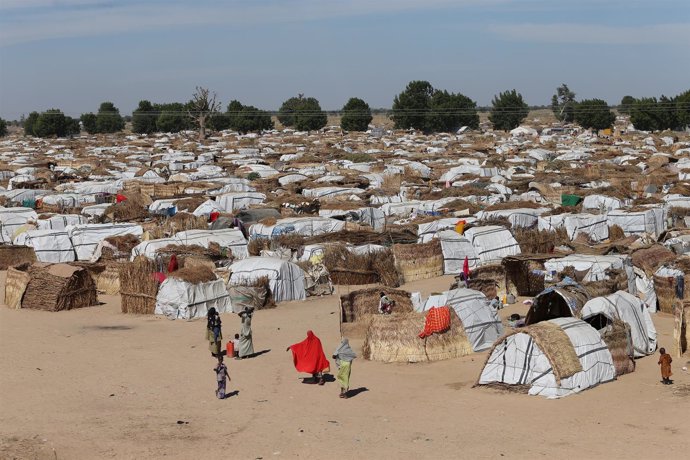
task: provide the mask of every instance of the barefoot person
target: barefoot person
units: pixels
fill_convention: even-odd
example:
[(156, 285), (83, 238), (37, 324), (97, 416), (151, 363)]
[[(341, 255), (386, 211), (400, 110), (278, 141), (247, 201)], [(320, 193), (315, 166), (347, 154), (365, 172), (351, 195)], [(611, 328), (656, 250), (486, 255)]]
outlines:
[(671, 374), (672, 376), (671, 367), (672, 359), (670, 355), (666, 353), (665, 348), (660, 348), (660, 357), (658, 363), (661, 367), (662, 384), (668, 384), (666, 385), (674, 383), (670, 380)]
[(340, 398), (348, 399), (348, 395), (352, 361), (356, 358), (356, 355), (350, 346), (348, 338), (343, 338), (340, 344), (333, 354), (333, 358), (335, 361), (338, 368), (338, 371), (336, 379), (340, 385), (341, 389), (340, 394)]
[(311, 374), (313, 379), (311, 383), (317, 383), (322, 386), (325, 382), (323, 372), (330, 372), (330, 364), (325, 355), (320, 340), (311, 330), (307, 332), (307, 338), (301, 342), (289, 346), (286, 351), (291, 350), (293, 355), (293, 361), (296, 371)]
[(216, 374), (217, 387), (216, 394), (218, 399), (225, 399), (226, 395), (226, 377), (228, 382), (231, 380), (229, 374), (228, 374), (226, 365), (223, 362), (223, 357), (219, 353), (218, 358), (218, 363), (217, 367), (213, 369)]

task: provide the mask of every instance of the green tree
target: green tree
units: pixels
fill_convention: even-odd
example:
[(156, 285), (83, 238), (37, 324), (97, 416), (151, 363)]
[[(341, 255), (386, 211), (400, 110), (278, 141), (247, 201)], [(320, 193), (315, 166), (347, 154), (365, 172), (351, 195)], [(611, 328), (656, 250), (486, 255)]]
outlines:
[(321, 108), (317, 99), (310, 97), (305, 98), (303, 94), (299, 94), (298, 97), (293, 97), (283, 102), (279, 111), (278, 119), (285, 127), (293, 127), (298, 130), (305, 131), (317, 130), (323, 128), (327, 123), (327, 114)]
[(675, 99), (676, 105), (676, 111), (678, 120), (678, 124), (680, 129), (684, 129), (690, 125), (690, 89), (678, 95)]
[(636, 99), (631, 109), (630, 120), (636, 130), (647, 131), (653, 131), (663, 129), (657, 100), (654, 96), (650, 98), (644, 98)]
[(431, 101), (434, 91), (434, 89), (428, 81), (410, 81), (404, 91), (395, 97), (393, 102), (391, 118), (396, 129), (418, 129), (426, 132), (429, 131), (428, 120), (428, 116), (431, 109)]
[(88, 134), (93, 134), (97, 133), (97, 118), (95, 114), (91, 113), (86, 113), (81, 115), (80, 119), (84, 129)]
[(557, 92), (552, 97), (551, 107), (554, 114), (559, 121), (566, 122), (570, 122), (574, 121), (574, 110), (576, 102), (575, 99), (576, 94), (570, 90), (566, 84), (563, 84), (557, 88)]
[(7, 124), (5, 120), (1, 118), (0, 119), (0, 137), (3, 137), (7, 135)]
[(616, 116), (609, 108), (605, 101), (598, 99), (593, 99), (589, 100), (584, 100), (578, 103), (575, 107), (575, 122), (586, 129), (595, 129), (597, 130), (610, 128), (615, 121)]
[(96, 129), (98, 133), (111, 133), (118, 132), (124, 129), (125, 123), (117, 108), (116, 108), (112, 102), (102, 102), (96, 116)]
[(33, 127), (33, 132), (36, 137), (52, 137), (50, 136), (65, 137), (68, 133), (68, 124), (67, 119), (63, 113), (58, 109), (50, 109), (40, 114), (37, 119)]
[(34, 136), (34, 128), (39, 116), (39, 112), (33, 111), (29, 115), (24, 122), (24, 131), (25, 135)]
[(662, 130), (666, 129), (671, 130), (675, 130), (680, 129), (681, 124), (678, 119), (677, 106), (675, 98), (669, 98), (663, 95), (659, 99), (657, 106), (659, 111), (659, 125), (658, 129)]
[(479, 117), (476, 107), (476, 103), (468, 97), (461, 94), (450, 93), (444, 90), (435, 90), (431, 98), (431, 107), (426, 124), (429, 131), (440, 132), (454, 132), (464, 125), (476, 130), (479, 126)]
[(67, 125), (66, 134), (69, 136), (73, 136), (81, 134), (80, 120), (78, 118), (66, 117), (66, 127)]
[(493, 123), (493, 128), (506, 131), (511, 130), (519, 126), (522, 121), (526, 118), (529, 112), (528, 106), (524, 101), (522, 95), (514, 89), (512, 90), (503, 92), (493, 98), (492, 103), (492, 109), (488, 119)]
[(635, 101), (635, 98), (629, 95), (627, 95), (622, 98), (620, 105), (619, 111), (621, 114), (630, 115), (631, 110), (633, 105)]
[(355, 97), (349, 99), (347, 103), (343, 106), (340, 126), (343, 130), (350, 131), (366, 131), (369, 124), (373, 119), (369, 105), (363, 100)]
[(238, 101), (232, 101), (228, 106), (228, 110), (227, 115), (230, 122), (230, 128), (243, 133), (273, 129), (274, 125), (270, 114), (253, 106), (244, 106)]
[(138, 105), (137, 109), (133, 112), (132, 119), (132, 132), (140, 134), (149, 134), (154, 132), (157, 130), (156, 121), (159, 115), (150, 101), (146, 100), (141, 100)]
[(184, 105), (180, 103), (168, 103), (166, 104), (154, 104), (154, 110), (160, 113), (156, 121), (156, 124), (158, 131), (170, 133), (174, 133), (193, 128), (190, 117), (187, 116), (187, 111)]

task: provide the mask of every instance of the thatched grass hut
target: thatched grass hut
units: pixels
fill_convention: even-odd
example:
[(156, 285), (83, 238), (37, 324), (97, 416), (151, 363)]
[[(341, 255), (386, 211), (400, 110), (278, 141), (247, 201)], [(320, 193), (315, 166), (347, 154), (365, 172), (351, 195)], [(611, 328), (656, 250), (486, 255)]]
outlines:
[(379, 315), (378, 308), (381, 291), (396, 303), (393, 311), (405, 314), (413, 312), (413, 307), (409, 292), (403, 290), (393, 289), (385, 287), (374, 287), (365, 289), (356, 290), (340, 296), (340, 323), (341, 334), (346, 335), (351, 338), (360, 337), (364, 337), (370, 321), (373, 316)]
[(413, 281), (427, 279), (442, 276), (444, 272), (444, 259), (440, 241), (439, 239), (434, 239), (428, 243), (418, 244), (397, 244), (392, 246), (392, 249), (395, 262), (395, 268), (402, 277), (405, 283)]
[(422, 340), (418, 335), (425, 327), (425, 315), (414, 312), (372, 316), (369, 323), (363, 347), (363, 357), (370, 360), (390, 363), (395, 362), (403, 362), (410, 363), (438, 361), (460, 357), (472, 353), (472, 347), (454, 310), (450, 308), (451, 326), (449, 330), (443, 333), (436, 333)]
[(157, 295), (159, 284), (154, 275), (156, 272), (156, 264), (145, 256), (139, 256), (132, 262), (123, 263), (119, 268), (119, 272), (121, 303), (121, 309), (123, 313), (146, 314), (153, 314), (155, 309)]
[(352, 251), (342, 244), (333, 244), (325, 246), (323, 262), (331, 276), (333, 284), (344, 285), (356, 285), (380, 283), (386, 286), (395, 287), (400, 286), (400, 280), (395, 265), (393, 254), (390, 249), (385, 248), (377, 251), (370, 251), (358, 254)]
[(513, 293), (518, 296), (535, 296), (545, 289), (544, 261), (554, 258), (554, 254), (521, 254), (503, 258), (502, 263), (505, 270), (505, 281), (507, 292)]
[(97, 304), (97, 298), (95, 284), (91, 276), (85, 268), (64, 264), (33, 263), (20, 265), (8, 270), (8, 280), (6, 284), (6, 297), (8, 305), (18, 308), (36, 309), (50, 311), (59, 311), (92, 306)]
[(0, 245), (0, 270), (6, 270), (10, 267), (27, 263), (32, 263), (36, 261), (36, 256), (33, 248), (26, 246)]

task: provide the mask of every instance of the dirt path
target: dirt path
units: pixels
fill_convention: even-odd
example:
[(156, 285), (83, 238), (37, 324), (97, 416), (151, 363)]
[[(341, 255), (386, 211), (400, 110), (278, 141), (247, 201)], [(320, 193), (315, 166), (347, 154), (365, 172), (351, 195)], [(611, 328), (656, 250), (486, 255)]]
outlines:
[[(119, 297), (102, 296), (103, 306), (57, 313), (0, 308), (0, 458), (80, 459), (107, 458), (351, 458), (476, 458), (480, 457), (643, 458), (685, 459), (690, 451), (690, 375), (681, 371), (681, 360), (674, 360), (675, 387), (660, 385), (656, 356), (638, 360), (637, 372), (581, 394), (552, 402), (543, 398), (471, 388), (485, 358), (484, 353), (432, 364), (389, 365), (357, 359), (353, 364), (352, 386), (360, 392), (349, 400), (339, 400), (336, 382), (320, 386), (302, 384), (284, 347), (303, 339), (309, 328), (321, 338), (328, 356), (339, 342), (338, 301), (336, 296), (280, 305), (277, 309), (257, 312), (254, 320), (255, 350), (266, 352), (251, 360), (227, 361), (232, 380), (228, 389), (239, 393), (223, 402), (215, 399), (214, 364), (204, 340), (204, 321), (171, 321), (162, 318), (126, 316), (119, 313)], [(404, 286), (427, 294), (447, 289), (450, 278), (445, 277)], [(673, 321), (670, 316), (655, 315), (661, 346), (671, 341)], [(239, 319), (233, 315), (222, 317), (226, 339), (239, 330)], [(502, 310), (503, 315), (526, 310), (521, 305)]]

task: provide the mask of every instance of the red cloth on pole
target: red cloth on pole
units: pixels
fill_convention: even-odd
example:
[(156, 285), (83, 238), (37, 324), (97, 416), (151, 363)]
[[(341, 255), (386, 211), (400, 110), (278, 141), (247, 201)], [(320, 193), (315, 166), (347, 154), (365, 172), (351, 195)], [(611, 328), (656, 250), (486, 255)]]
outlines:
[(292, 352), (294, 365), (297, 371), (311, 374), (315, 374), (321, 372), (328, 372), (330, 369), (330, 364), (326, 357), (320, 340), (312, 331), (308, 331), (306, 339), (289, 347)]
[(441, 333), (447, 331), (450, 327), (450, 312), (449, 307), (445, 306), (440, 307), (432, 307), (427, 314), (424, 329), (419, 335), (420, 338), (425, 338), (435, 333)]
[(177, 259), (176, 254), (173, 254), (170, 259), (168, 266), (167, 272), (170, 273), (176, 271), (178, 268), (178, 263)]
[(220, 213), (216, 211), (214, 211), (210, 213), (210, 222), (214, 222), (220, 217)]
[(465, 279), (468, 280), (469, 278), (470, 271), (469, 268), (469, 263), (468, 256), (466, 256), (463, 263), (463, 272), (465, 275)]
[(116, 202), (119, 203), (127, 200), (127, 197), (121, 194), (117, 194), (116, 197)]

